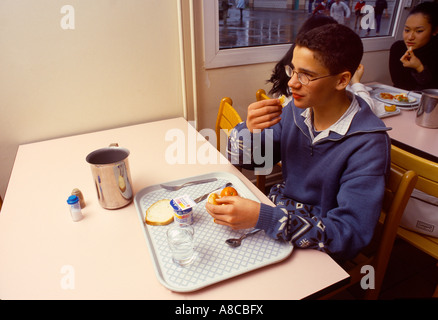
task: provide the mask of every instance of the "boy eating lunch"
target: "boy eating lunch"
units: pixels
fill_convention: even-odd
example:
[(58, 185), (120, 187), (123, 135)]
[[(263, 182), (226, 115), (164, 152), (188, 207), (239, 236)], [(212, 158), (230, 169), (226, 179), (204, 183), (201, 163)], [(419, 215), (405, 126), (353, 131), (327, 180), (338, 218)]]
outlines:
[(292, 59), (285, 69), (290, 79), (288, 83), (293, 99), (283, 110), (279, 99), (258, 101), (249, 106), (246, 121), (237, 125), (231, 132), (228, 145), (228, 154), (232, 163), (250, 169), (260, 166), (254, 158), (255, 151), (272, 150), (271, 161), (275, 163), (281, 161), (284, 181), (272, 187), (268, 196), (275, 206), (269, 205), (238, 197), (224, 197), (218, 200), (219, 205), (206, 204), (206, 208), (217, 224), (226, 225), (234, 229), (258, 228), (274, 239), (283, 239), (300, 248), (312, 248), (326, 252), (336, 258), (343, 259), (352, 258), (371, 241), (381, 210), (385, 184), (390, 166), (390, 141), (384, 123), (374, 115), (367, 103), (359, 97), (345, 90), (362, 59), (363, 49), (361, 39), (348, 27), (336, 23), (313, 29), (297, 37)]

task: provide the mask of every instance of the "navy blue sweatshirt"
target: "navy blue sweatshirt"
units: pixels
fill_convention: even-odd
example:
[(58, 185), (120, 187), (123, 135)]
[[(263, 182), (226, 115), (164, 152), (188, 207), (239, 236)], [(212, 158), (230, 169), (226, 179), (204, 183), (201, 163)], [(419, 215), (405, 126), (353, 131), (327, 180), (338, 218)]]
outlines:
[[(353, 257), (370, 242), (380, 214), (386, 180), (390, 166), (390, 140), (386, 132), (389, 128), (374, 114), (364, 100), (356, 96), (361, 109), (355, 115), (345, 136), (332, 132), (325, 138), (313, 144), (307, 127), (301, 114), (303, 110), (294, 106), (293, 101), (283, 109), (280, 123), (257, 134), (250, 133), (243, 121), (231, 131), (228, 147), (229, 160), (234, 164), (238, 162), (245, 168), (256, 168), (257, 159), (251, 158), (252, 163), (248, 163), (248, 154), (260, 152), (253, 142), (261, 140), (260, 148), (272, 154), (274, 164), (281, 160), (284, 182), (272, 188), (269, 197), (275, 205), (274, 207), (262, 203), (256, 228), (262, 229), (272, 238), (290, 241), (295, 247), (312, 248), (326, 252), (337, 258), (346, 259)], [(273, 146), (265, 149), (265, 143), (268, 139), (273, 141)]]

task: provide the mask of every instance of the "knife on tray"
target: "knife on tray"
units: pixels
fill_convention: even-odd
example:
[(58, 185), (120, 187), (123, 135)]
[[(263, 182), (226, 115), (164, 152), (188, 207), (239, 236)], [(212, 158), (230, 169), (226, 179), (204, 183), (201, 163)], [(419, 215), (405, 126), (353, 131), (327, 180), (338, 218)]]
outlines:
[(211, 193), (224, 188), (232, 185), (231, 181), (230, 183), (229, 181), (226, 185), (215, 189), (195, 199), (194, 200), (195, 203), (198, 203), (206, 199)]

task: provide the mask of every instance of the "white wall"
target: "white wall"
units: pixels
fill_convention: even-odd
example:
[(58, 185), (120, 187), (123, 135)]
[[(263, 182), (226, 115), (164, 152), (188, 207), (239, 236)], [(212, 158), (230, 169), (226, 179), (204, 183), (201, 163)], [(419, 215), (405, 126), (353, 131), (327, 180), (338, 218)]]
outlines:
[[(0, 0), (0, 160), (0, 196), (4, 196), (18, 145), (31, 142), (177, 116), (183, 116), (177, 0), (168, 0)], [(74, 6), (75, 30), (63, 30), (60, 23), (65, 15), (59, 11), (66, 4)]]
[[(18, 145), (53, 138), (179, 116), (183, 116), (183, 84), (181, 77), (178, 14), (178, 0), (72, 0), (67, 2), (51, 0), (0, 0), (0, 164), (0, 196), (4, 196)], [(194, 0), (195, 69), (191, 65), (191, 47), (189, 1), (183, 0), (184, 55), (188, 106), (188, 120), (197, 119), (198, 129), (214, 127), (220, 99), (226, 96), (231, 97), (237, 110), (245, 118), (247, 105), (255, 100), (255, 93), (259, 88), (270, 89), (265, 81), (270, 75), (274, 63), (270, 63), (206, 70), (203, 65), (204, 58), (202, 1)], [(388, 51), (366, 53), (363, 62), (366, 68), (364, 82), (371, 81), (390, 83), (387, 67)], [(75, 30), (63, 30), (59, 24), (64, 15), (59, 12), (64, 4), (71, 4), (75, 10)], [(196, 88), (192, 87), (192, 78), (196, 83)], [(194, 76), (190, 70), (196, 70)]]

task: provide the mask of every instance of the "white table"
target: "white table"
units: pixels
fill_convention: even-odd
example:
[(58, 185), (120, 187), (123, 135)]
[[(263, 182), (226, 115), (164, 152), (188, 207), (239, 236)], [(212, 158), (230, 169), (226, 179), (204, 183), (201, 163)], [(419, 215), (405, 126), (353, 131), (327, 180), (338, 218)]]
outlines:
[[(394, 145), (395, 145), (412, 153), (438, 163), (438, 129), (422, 127), (415, 123), (417, 110), (407, 110), (401, 109), (400, 114), (382, 119), (384, 121), (385, 125), (392, 128), (388, 133)], [(389, 92), (404, 92), (405, 90), (400, 89), (388, 86), (385, 86), (389, 88)], [(381, 85), (377, 83), (370, 83), (366, 85)]]
[[(262, 268), (190, 293), (175, 293), (162, 286), (157, 279), (134, 204), (118, 210), (105, 210), (99, 206), (89, 164), (85, 160), (86, 155), (92, 151), (115, 142), (131, 151), (129, 158), (134, 192), (151, 185), (215, 171), (231, 172), (242, 180), (262, 202), (269, 203), (268, 199), (247, 179), (229, 163), (200, 135), (182, 118), (165, 120), (19, 146), (0, 217), (0, 299), (227, 299), (299, 299), (307, 297), (347, 279), (349, 275), (327, 254), (312, 249), (304, 250), (294, 249), (291, 256), (282, 262)], [(86, 206), (83, 210), (85, 217), (81, 222), (72, 222), (66, 200), (73, 188), (79, 188), (84, 194)], [(177, 144), (187, 152), (185, 164), (169, 164), (165, 157), (166, 151), (176, 141), (170, 137), (177, 135), (186, 137)], [(217, 163), (201, 164), (189, 157), (201, 150), (208, 150), (217, 156)]]
[(415, 124), (416, 114), (416, 110), (402, 110), (400, 114), (395, 116), (383, 119), (385, 125), (392, 128), (388, 133), (394, 145), (404, 149), (412, 153), (433, 161), (438, 163), (438, 129), (426, 128)]

